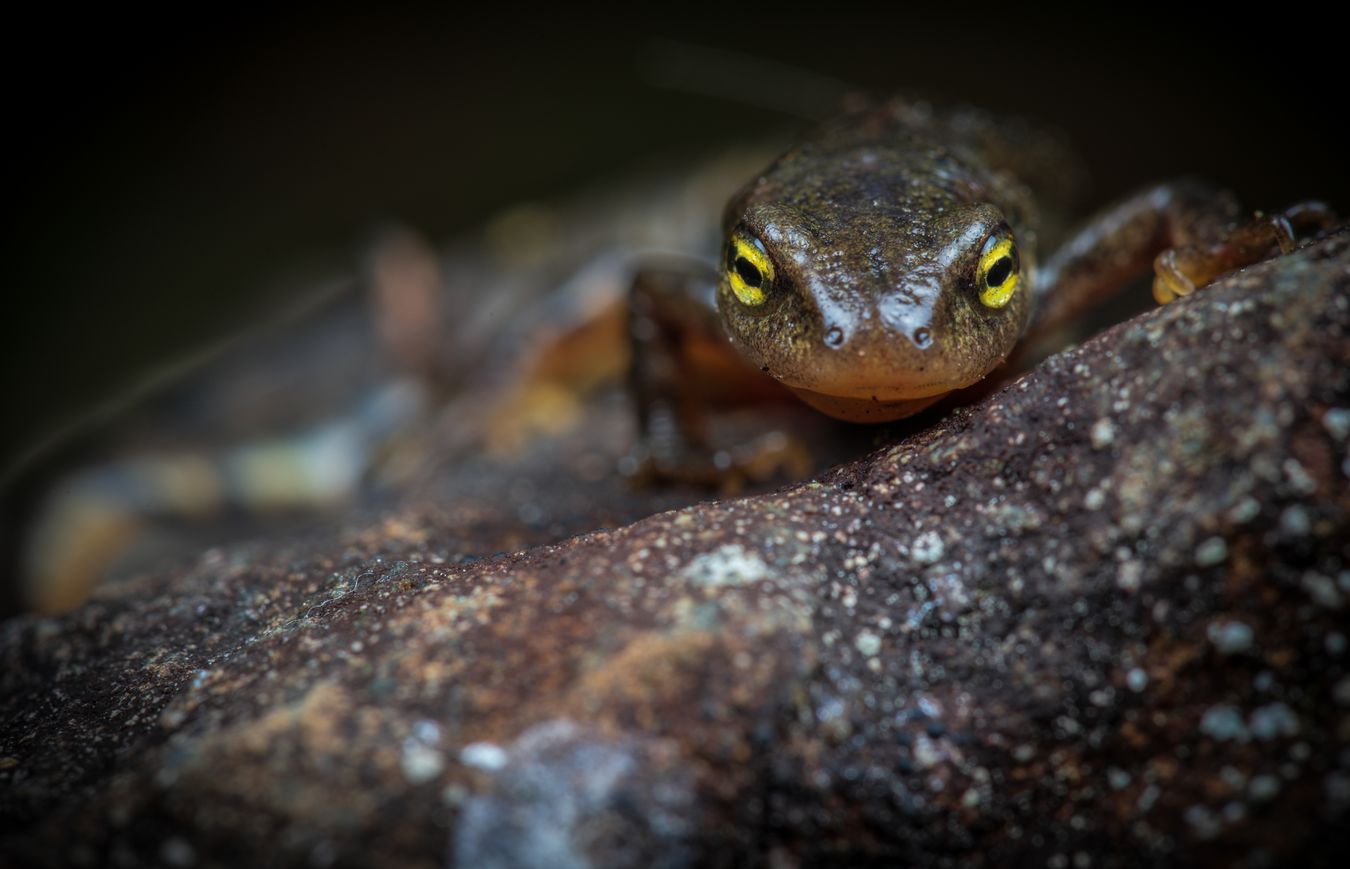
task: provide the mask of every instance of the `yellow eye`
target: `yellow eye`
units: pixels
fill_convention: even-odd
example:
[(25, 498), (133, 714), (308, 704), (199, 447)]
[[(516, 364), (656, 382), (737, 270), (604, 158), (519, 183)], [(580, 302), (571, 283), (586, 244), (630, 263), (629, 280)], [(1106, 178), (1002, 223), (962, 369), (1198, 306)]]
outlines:
[(773, 284), (775, 274), (773, 264), (762, 243), (757, 239), (740, 230), (732, 234), (727, 250), (726, 271), (730, 287), (741, 303), (752, 307), (762, 305), (768, 299), (766, 294)]
[(977, 274), (977, 287), (981, 303), (988, 307), (996, 309), (1004, 307), (1012, 298), (1020, 283), (1020, 263), (1017, 248), (1010, 235), (993, 235), (985, 244), (980, 256)]

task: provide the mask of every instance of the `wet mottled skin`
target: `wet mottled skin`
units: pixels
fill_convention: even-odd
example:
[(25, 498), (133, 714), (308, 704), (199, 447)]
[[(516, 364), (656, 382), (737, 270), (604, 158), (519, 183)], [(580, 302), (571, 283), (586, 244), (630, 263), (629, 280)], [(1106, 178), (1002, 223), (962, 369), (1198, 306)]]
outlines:
[[(730, 337), (746, 358), (825, 412), (850, 419), (883, 420), (909, 415), (947, 392), (978, 382), (1008, 356), (1028, 325), (1035, 257), (1036, 217), (1030, 190), (1015, 178), (1003, 157), (1011, 149), (991, 147), (990, 128), (972, 126), (895, 103), (843, 117), (779, 159), (730, 200), (723, 223), (729, 236), (740, 232), (762, 243), (776, 275), (762, 305), (745, 305), (732, 290), (729, 267), (723, 269), (717, 304)], [(1020, 255), (1021, 285), (1003, 307), (987, 307), (979, 298), (977, 272), (982, 246), (996, 234), (1012, 235)]]

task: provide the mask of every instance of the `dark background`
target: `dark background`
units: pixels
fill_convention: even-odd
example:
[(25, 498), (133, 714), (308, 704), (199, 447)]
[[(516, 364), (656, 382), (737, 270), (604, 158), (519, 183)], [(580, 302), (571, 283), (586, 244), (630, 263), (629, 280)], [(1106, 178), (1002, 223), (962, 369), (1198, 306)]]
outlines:
[[(353, 264), (367, 233), (386, 218), (406, 221), (441, 241), (512, 201), (556, 197), (618, 171), (685, 159), (802, 122), (772, 107), (800, 95), (795, 84), (776, 94), (772, 63), (788, 64), (880, 92), (913, 88), (1049, 121), (1077, 143), (1095, 177), (1094, 202), (1149, 181), (1192, 172), (1230, 186), (1252, 207), (1276, 207), (1310, 196), (1350, 209), (1344, 142), (1332, 136), (1346, 110), (1342, 37), (1294, 6), (1244, 21), (1130, 7), (1079, 5), (1072, 18), (1010, 4), (875, 13), (831, 3), (824, 12), (794, 20), (774, 6), (726, 6), (723, 17), (696, 22), (600, 17), (538, 23), (522, 13), (497, 20), (467, 20), (450, 9), (365, 13), (291, 9), (285, 12), (194, 11), (191, 23), (153, 14), (58, 11), (7, 27), (5, 208), (4, 426), (0, 428), (0, 465), (61, 421), (169, 360), (275, 309), (307, 264)], [(769, 62), (762, 80), (732, 65), (691, 90), (662, 87), (650, 61), (670, 54), (698, 59), (706, 49)]]

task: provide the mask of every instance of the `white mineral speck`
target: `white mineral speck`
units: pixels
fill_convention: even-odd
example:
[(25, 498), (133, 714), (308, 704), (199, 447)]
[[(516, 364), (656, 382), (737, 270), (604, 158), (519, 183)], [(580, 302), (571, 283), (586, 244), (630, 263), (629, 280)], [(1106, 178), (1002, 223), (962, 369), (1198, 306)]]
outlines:
[(470, 792), (464, 785), (457, 783), (451, 783), (444, 788), (441, 793), (441, 800), (444, 805), (451, 807), (460, 807), (470, 796)]
[(1329, 609), (1335, 609), (1341, 607), (1342, 597), (1335, 584), (1330, 578), (1319, 573), (1309, 572), (1301, 577), (1301, 584), (1305, 590), (1316, 603)]
[(1127, 673), (1126, 682), (1129, 689), (1137, 693), (1142, 691), (1147, 687), (1148, 681), (1148, 677), (1145, 671), (1140, 668), (1133, 668)]
[(1087, 509), (1095, 511), (1100, 509), (1105, 504), (1105, 496), (1101, 489), (1092, 487), (1084, 497), (1084, 505)]
[(401, 757), (401, 768), (406, 779), (412, 784), (420, 784), (436, 778), (444, 768), (444, 758), (440, 751), (416, 739), (409, 739), (404, 742)]
[(487, 742), (476, 742), (465, 746), (460, 753), (461, 762), (469, 766), (486, 771), (495, 771), (504, 767), (508, 760), (507, 752), (498, 745)]
[(1115, 427), (1111, 420), (1107, 418), (1100, 418), (1093, 425), (1090, 432), (1091, 442), (1094, 448), (1100, 449), (1113, 443), (1115, 436)]
[(1297, 491), (1304, 494), (1313, 494), (1317, 488), (1317, 483), (1307, 472), (1303, 465), (1293, 458), (1289, 458), (1283, 464), (1284, 471), (1292, 487)]
[(1260, 707), (1252, 712), (1250, 722), (1250, 729), (1253, 736), (1262, 741), (1269, 741), (1281, 736), (1292, 737), (1299, 733), (1299, 721), (1295, 713), (1284, 703), (1278, 702)]
[(942, 753), (934, 741), (921, 734), (915, 741), (913, 752), (916, 763), (923, 768), (928, 768), (942, 761)]
[(1290, 536), (1305, 536), (1311, 531), (1311, 520), (1306, 509), (1298, 505), (1292, 505), (1284, 510), (1281, 515), (1280, 522), (1281, 529)]
[(1212, 622), (1207, 629), (1207, 635), (1210, 641), (1221, 655), (1229, 655), (1238, 654), (1249, 650), (1253, 644), (1254, 634), (1250, 626), (1240, 621)]
[(862, 631), (855, 641), (855, 645), (859, 652), (868, 657), (872, 657), (878, 654), (882, 645), (882, 639), (876, 634), (869, 631)]
[(746, 584), (766, 579), (771, 575), (769, 567), (756, 553), (748, 551), (740, 544), (729, 544), (693, 559), (681, 573), (683, 577), (699, 585), (714, 587)]
[(1335, 440), (1344, 441), (1350, 438), (1350, 409), (1340, 408), (1331, 408), (1325, 412), (1322, 418), (1322, 424)]
[(1201, 732), (1219, 742), (1236, 741), (1245, 742), (1249, 737), (1240, 711), (1230, 704), (1217, 704), (1207, 709), (1201, 720), (1199, 728)]
[(1196, 837), (1202, 840), (1212, 839), (1222, 831), (1222, 822), (1204, 805), (1193, 805), (1185, 811), (1184, 816), (1187, 822), (1191, 827)]
[(439, 742), (441, 735), (441, 730), (438, 723), (429, 719), (424, 719), (415, 723), (412, 730), (412, 735), (417, 739), (425, 743), (434, 743)]
[(1116, 581), (1119, 588), (1126, 591), (1137, 591), (1141, 583), (1143, 568), (1141, 562), (1131, 560), (1123, 563), (1118, 568)]
[(1230, 509), (1229, 516), (1234, 523), (1243, 524), (1256, 518), (1260, 513), (1261, 505), (1256, 499), (1250, 496), (1246, 496)]
[(911, 553), (915, 561), (921, 564), (934, 564), (944, 556), (945, 546), (939, 534), (935, 531), (929, 531), (920, 535), (914, 542), (911, 548)]
[(1195, 562), (1198, 566), (1205, 567), (1217, 565), (1225, 561), (1228, 555), (1228, 550), (1226, 542), (1222, 537), (1215, 536), (1207, 539), (1198, 546), (1195, 552)]

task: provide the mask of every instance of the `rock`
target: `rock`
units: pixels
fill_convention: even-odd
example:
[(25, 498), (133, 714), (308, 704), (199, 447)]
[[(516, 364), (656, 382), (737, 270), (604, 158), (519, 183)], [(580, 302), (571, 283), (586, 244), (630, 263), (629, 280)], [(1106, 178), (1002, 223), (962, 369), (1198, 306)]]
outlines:
[[(211, 550), (186, 567), (108, 589), (68, 617), (14, 619), (0, 627), (0, 852), (21, 864), (606, 866), (942, 864), (946, 865), (1333, 864), (1345, 846), (1350, 794), (1350, 709), (1346, 705), (1346, 598), (1350, 593), (1350, 493), (1344, 420), (1350, 407), (1350, 233), (1344, 232), (1122, 325), (1047, 362), (999, 392), (815, 480), (751, 498), (707, 502), (552, 544), (470, 561), (512, 534), (479, 487), (459, 500), (424, 500), (308, 538)], [(617, 420), (623, 404), (601, 402), (592, 412)]]

